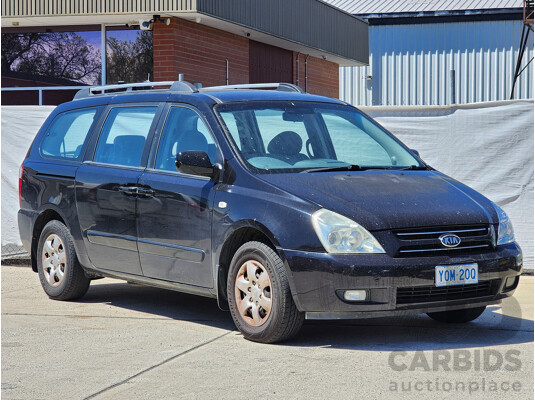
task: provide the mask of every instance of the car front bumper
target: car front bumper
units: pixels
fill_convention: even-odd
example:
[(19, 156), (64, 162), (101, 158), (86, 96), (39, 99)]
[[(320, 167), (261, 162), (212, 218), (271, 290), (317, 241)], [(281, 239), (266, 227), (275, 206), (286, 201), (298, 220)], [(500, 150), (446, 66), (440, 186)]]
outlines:
[[(306, 312), (307, 319), (346, 319), (364, 317), (375, 317), (409, 313), (437, 312), (455, 309), (468, 308), (498, 303), (504, 298), (512, 295), (518, 284), (519, 276), (522, 271), (522, 253), (520, 247), (515, 243), (497, 247), (494, 251), (453, 256), (391, 258), (388, 254), (358, 255), (345, 255), (320, 253), (281, 249), (287, 269), (294, 300), (299, 310)], [(477, 285), (464, 285), (435, 288), (435, 266), (466, 264), (478, 263), (479, 280)], [(343, 290), (360, 290), (367, 291), (367, 301), (351, 302), (343, 301)]]

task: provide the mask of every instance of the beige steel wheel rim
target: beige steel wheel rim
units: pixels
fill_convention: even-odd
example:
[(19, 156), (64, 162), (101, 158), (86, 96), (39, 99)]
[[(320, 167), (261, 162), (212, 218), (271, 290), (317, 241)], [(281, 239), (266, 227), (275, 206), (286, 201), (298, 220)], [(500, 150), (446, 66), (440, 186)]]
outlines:
[(238, 311), (247, 324), (257, 327), (262, 325), (268, 320), (272, 307), (272, 287), (270, 278), (268, 272), (262, 264), (254, 260), (247, 260), (240, 268), (237, 274), (235, 282), (235, 298)]
[(66, 263), (66, 258), (65, 247), (60, 237), (56, 234), (50, 234), (46, 239), (43, 246), (42, 255), (42, 264), (44, 276), (47, 281), (51, 286), (56, 287), (60, 285), (64, 278)]

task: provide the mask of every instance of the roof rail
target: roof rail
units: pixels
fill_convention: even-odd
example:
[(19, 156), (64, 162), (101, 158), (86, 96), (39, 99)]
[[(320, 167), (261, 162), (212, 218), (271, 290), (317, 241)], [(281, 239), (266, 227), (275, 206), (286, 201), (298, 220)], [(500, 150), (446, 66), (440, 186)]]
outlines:
[(96, 96), (122, 94), (130, 94), (135, 91), (135, 88), (139, 88), (137, 91), (146, 90), (152, 90), (158, 87), (170, 87), (167, 90), (180, 93), (195, 93), (200, 91), (205, 92), (221, 90), (252, 89), (271, 89), (280, 91), (291, 92), (306, 93), (299, 87), (289, 83), (270, 83), (244, 84), (217, 86), (202, 88), (197, 89), (194, 85), (186, 81), (164, 81), (160, 82), (145, 82), (85, 87), (76, 93), (74, 100)]
[(149, 89), (147, 88), (153, 89), (157, 87), (168, 86), (170, 91), (174, 92), (191, 93), (197, 92), (197, 90), (191, 83), (184, 81), (164, 81), (160, 82), (145, 82), (122, 84), (118, 84), (99, 86), (86, 87), (78, 91), (74, 97), (75, 100), (99, 95), (132, 93), (134, 88), (141, 88), (137, 90)]
[(223, 90), (246, 89), (272, 89), (280, 91), (291, 92), (305, 93), (300, 87), (289, 83), (268, 83), (246, 84), (228, 85), (207, 87), (198, 89), (199, 92), (210, 91)]

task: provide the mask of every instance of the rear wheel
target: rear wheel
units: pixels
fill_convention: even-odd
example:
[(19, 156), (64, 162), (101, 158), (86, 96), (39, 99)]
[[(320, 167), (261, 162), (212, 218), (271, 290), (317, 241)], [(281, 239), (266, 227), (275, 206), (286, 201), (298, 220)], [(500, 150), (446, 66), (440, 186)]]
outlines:
[(439, 312), (430, 313), (426, 314), (431, 318), (435, 320), (440, 322), (451, 323), (466, 323), (474, 320), (480, 316), (485, 310), (486, 306), (481, 307), (455, 310)]
[(81, 297), (87, 292), (90, 283), (90, 279), (86, 277), (83, 270), (78, 261), (74, 247), (73, 240), (66, 226), (59, 221), (55, 220), (46, 224), (40, 236), (37, 253), (37, 262), (38, 272), (41, 284), (44, 290), (50, 298), (57, 300), (72, 300)]
[(227, 293), (230, 311), (236, 325), (246, 339), (264, 343), (274, 343), (289, 339), (297, 334), (304, 321), (304, 313), (298, 311), (292, 298), (284, 265), (279, 256), (268, 246), (259, 242), (248, 242), (240, 247), (232, 259), (227, 282)]

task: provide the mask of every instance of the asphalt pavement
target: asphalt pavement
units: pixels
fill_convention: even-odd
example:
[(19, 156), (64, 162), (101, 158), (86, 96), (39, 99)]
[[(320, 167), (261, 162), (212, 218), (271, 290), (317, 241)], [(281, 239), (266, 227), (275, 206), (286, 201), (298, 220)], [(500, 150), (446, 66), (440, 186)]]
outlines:
[(286, 399), (406, 399), (533, 399), (533, 276), (522, 276), (516, 295), (499, 306), (490, 306), (480, 318), (471, 323), (462, 325), (440, 324), (423, 315), (335, 322), (306, 322), (298, 337), (290, 342), (274, 345), (264, 345), (247, 341), (235, 330), (230, 314), (219, 310), (215, 300), (107, 279), (93, 281), (86, 297), (74, 302), (51, 301), (41, 289), (38, 277), (28, 266), (5, 266), (1, 267), (2, 399), (210, 399), (263, 398)]

